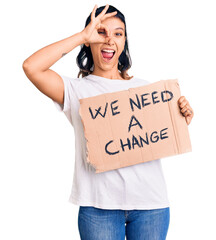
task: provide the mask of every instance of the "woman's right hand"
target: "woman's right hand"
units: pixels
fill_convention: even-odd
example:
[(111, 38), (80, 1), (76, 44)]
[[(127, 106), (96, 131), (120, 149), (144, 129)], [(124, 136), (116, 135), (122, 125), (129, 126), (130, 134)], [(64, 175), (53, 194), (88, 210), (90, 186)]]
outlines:
[(106, 35), (107, 36), (109, 36), (109, 30), (108, 26), (105, 25), (101, 23), (101, 22), (109, 17), (112, 17), (117, 14), (117, 11), (111, 13), (105, 14), (107, 10), (109, 7), (108, 3), (106, 6), (100, 14), (96, 17), (95, 18), (95, 14), (97, 7), (97, 5), (96, 4), (91, 14), (91, 21), (85, 28), (81, 33), (84, 39), (84, 42), (89, 44), (90, 43), (104, 43), (106, 42), (106, 38), (104, 35), (100, 35), (97, 30), (101, 30), (103, 33), (105, 29)]

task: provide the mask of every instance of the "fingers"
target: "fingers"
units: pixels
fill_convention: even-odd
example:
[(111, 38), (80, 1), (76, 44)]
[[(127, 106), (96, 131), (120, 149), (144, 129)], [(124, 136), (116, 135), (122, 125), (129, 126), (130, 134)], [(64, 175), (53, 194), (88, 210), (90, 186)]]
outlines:
[(190, 108), (190, 104), (189, 103), (184, 96), (181, 96), (178, 101), (179, 106), (181, 109), (184, 108), (187, 104)]
[(193, 116), (193, 111), (191, 107), (190, 108), (189, 104), (186, 104), (182, 109), (180, 106), (181, 110), (180, 110), (182, 114), (186, 117), (187, 116)]
[(94, 8), (91, 14), (91, 21), (95, 19), (95, 15), (97, 7), (97, 3), (94, 7)]
[(183, 111), (181, 111), (185, 117), (190, 116), (192, 116), (192, 112), (193, 114), (192, 110), (188, 109), (187, 109)]
[(103, 11), (96, 17), (102, 21), (109, 17), (113, 16), (117, 14), (117, 11), (110, 13), (108, 13), (106, 14), (107, 9), (108, 11), (109, 5), (108, 3), (103, 10)]
[(117, 11), (114, 12), (105, 14), (101, 19), (101, 21), (103, 21), (109, 17), (111, 17), (117, 14)]
[(182, 102), (183, 103), (185, 101), (187, 101), (185, 97), (186, 96), (181, 96), (178, 101), (178, 103), (180, 106)]
[(189, 104), (187, 100), (185, 100), (180, 104), (180, 108), (184, 108), (186, 105), (190, 105)]
[(186, 117), (186, 122), (188, 126), (191, 122), (192, 118), (190, 117)]
[(182, 114), (185, 118), (187, 123), (187, 125), (189, 125), (194, 115), (193, 109), (191, 107), (189, 103), (184, 96), (181, 96), (178, 101), (179, 106), (181, 110), (180, 110)]
[(182, 114), (185, 118), (187, 125), (189, 125), (193, 117), (193, 113), (192, 109), (186, 108), (188, 109), (185, 108), (181, 110)]
[(192, 110), (190, 109), (188, 105), (187, 105), (181, 109), (181, 111), (183, 114), (186, 113), (192, 113)]
[(106, 4), (105, 8), (103, 10), (97, 17), (99, 17), (100, 20), (105, 14), (105, 13), (108, 9), (109, 8), (109, 4)]
[[(109, 4), (107, 4), (101, 13), (96, 17), (95, 18), (95, 14), (97, 9), (97, 3), (94, 7), (94, 8), (91, 14), (91, 21), (95, 20), (96, 19), (100, 21), (98, 22), (104, 21), (104, 20), (117, 14), (117, 11), (113, 11), (115, 12), (105, 14), (109, 7)], [(101, 28), (102, 24), (97, 24), (100, 26), (98, 27), (97, 28), (97, 29)], [(109, 33), (109, 29), (108, 29), (104, 27), (104, 28), (107, 32), (108, 33)], [(105, 26), (104, 24), (103, 26)]]
[(186, 116), (186, 120), (188, 124), (188, 120), (189, 118), (191, 122), (191, 118), (192, 119), (194, 114), (192, 109), (189, 103), (184, 96), (183, 96), (179, 98), (178, 102), (180, 109), (180, 111), (185, 118)]
[(108, 37), (110, 33), (110, 31), (107, 25), (103, 24), (98, 24), (96, 27), (97, 31), (99, 29), (104, 29), (106, 32)]

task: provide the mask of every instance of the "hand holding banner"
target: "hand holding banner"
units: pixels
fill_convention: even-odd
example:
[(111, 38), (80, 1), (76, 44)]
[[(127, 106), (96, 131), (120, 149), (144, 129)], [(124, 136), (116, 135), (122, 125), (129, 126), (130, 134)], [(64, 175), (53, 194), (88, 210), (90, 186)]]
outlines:
[(191, 146), (187, 124), (180, 111), (177, 101), (181, 95), (178, 80), (163, 80), (147, 85), (117, 92), (102, 94), (97, 96), (80, 99), (80, 107), (79, 112), (83, 124), (85, 136), (87, 143), (87, 161), (96, 169), (96, 173), (103, 172), (153, 160), (169, 156), (183, 153), (191, 151)]

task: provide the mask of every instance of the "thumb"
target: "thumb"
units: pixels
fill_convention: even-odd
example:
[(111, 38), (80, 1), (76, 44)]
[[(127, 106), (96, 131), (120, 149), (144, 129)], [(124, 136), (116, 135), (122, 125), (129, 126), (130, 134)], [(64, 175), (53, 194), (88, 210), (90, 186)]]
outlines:
[(191, 121), (191, 117), (186, 117), (187, 126), (188, 125), (189, 125)]

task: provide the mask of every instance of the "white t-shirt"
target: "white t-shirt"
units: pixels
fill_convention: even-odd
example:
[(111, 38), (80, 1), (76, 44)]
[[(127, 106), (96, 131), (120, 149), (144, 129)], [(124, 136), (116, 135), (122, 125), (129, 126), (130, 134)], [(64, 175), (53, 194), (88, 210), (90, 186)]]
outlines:
[(69, 202), (81, 206), (92, 206), (104, 209), (120, 209), (124, 210), (143, 209), (153, 209), (169, 207), (166, 184), (164, 178), (160, 159), (151, 161), (100, 173), (95, 173), (95, 169), (86, 161), (86, 141), (83, 127), (79, 113), (79, 99), (94, 96), (105, 93), (109, 93), (124, 90), (149, 84), (148, 81), (134, 77), (129, 80), (110, 79), (90, 74), (86, 77), (82, 78), (72, 78), (61, 75), (64, 83), (64, 104), (62, 105), (52, 100), (59, 111), (63, 111), (69, 121), (74, 128), (75, 138), (75, 160), (73, 182), (71, 193), (69, 198)]

